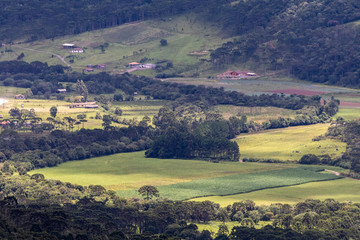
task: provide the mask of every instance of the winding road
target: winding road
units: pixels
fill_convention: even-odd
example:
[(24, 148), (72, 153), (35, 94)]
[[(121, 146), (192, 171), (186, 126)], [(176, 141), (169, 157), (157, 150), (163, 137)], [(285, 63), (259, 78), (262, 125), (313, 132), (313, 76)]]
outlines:
[(55, 56), (61, 60), (66, 66), (71, 67), (72, 67), (69, 63), (65, 61), (65, 59), (61, 56), (55, 53), (46, 51), (39, 50), (28, 48), (23, 47), (16, 45), (10, 45), (13, 47), (22, 49), (36, 52), (39, 52), (51, 54)]

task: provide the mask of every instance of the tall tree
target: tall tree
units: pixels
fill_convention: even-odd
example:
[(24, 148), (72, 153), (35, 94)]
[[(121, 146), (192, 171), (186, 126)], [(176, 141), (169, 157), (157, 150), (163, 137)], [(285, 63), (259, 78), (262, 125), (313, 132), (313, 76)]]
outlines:
[(50, 109), (50, 114), (54, 119), (56, 117), (58, 110), (56, 106), (52, 106)]
[(76, 86), (76, 90), (82, 97), (83, 95), (83, 101), (86, 102), (88, 97), (88, 90), (84, 82), (82, 81), (84, 80), (77, 80)]

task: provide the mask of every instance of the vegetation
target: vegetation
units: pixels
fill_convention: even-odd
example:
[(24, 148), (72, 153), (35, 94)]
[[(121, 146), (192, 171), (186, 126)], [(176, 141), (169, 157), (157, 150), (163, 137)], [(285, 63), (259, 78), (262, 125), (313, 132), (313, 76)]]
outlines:
[(319, 156), (324, 155), (328, 155), (333, 159), (335, 159), (345, 152), (346, 145), (340, 141), (325, 138), (319, 141), (313, 141), (314, 138), (326, 134), (329, 124), (315, 124), (317, 125), (293, 127), (246, 135), (241, 135), (235, 140), (237, 141), (241, 151), (241, 157), (247, 161), (253, 159), (275, 159), (285, 161), (289, 160), (292, 161), (298, 161), (304, 154), (314, 154)]
[(360, 202), (359, 187), (360, 183), (352, 179), (344, 179), (346, 178), (337, 180), (316, 182), (307, 183), (299, 185), (277, 188), (266, 189), (247, 193), (224, 196), (216, 196), (191, 199), (194, 201), (210, 201), (215, 202), (224, 207), (233, 203), (247, 199), (251, 199), (258, 205), (269, 205), (273, 203), (291, 204), (292, 205), (307, 199), (315, 199), (324, 200), (332, 198), (340, 202)]
[[(317, 173), (322, 168), (303, 168), (291, 168), (280, 170), (270, 171), (266, 171), (258, 173), (243, 174), (197, 180), (158, 187), (161, 196), (173, 200), (183, 200), (207, 196), (220, 196), (236, 194), (249, 192), (263, 189), (287, 186), (300, 184), (313, 181), (323, 181), (336, 179), (340, 177), (334, 175)], [(120, 190), (119, 195), (122, 196), (136, 196), (133, 191), (129, 191), (122, 193)]]
[(119, 190), (138, 189), (145, 184), (155, 186), (172, 184), (187, 181), (206, 179), (212, 177), (219, 177), (234, 174), (243, 174), (291, 168), (296, 166), (288, 164), (246, 163), (239, 164), (238, 162), (224, 162), (214, 163), (206, 161), (191, 160), (169, 159), (145, 158), (144, 151), (123, 153), (107, 156), (88, 159), (81, 161), (66, 162), (53, 168), (46, 168), (33, 170), (28, 174), (34, 174), (41, 173), (48, 179), (57, 179), (66, 182), (88, 186), (89, 185), (101, 185), (108, 189), (119, 191)]

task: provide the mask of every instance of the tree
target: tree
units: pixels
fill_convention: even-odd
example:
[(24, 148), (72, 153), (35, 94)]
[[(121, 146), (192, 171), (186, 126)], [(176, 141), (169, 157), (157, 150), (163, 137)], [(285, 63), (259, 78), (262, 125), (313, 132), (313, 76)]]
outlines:
[(76, 90), (82, 97), (83, 95), (83, 99), (85, 103), (86, 102), (88, 97), (88, 90), (84, 82), (82, 81), (84, 80), (77, 80), (76, 86)]
[(161, 39), (160, 42), (161, 46), (167, 46), (167, 44), (168, 44), (166, 39)]
[(156, 187), (149, 185), (145, 185), (143, 186), (138, 190), (139, 194), (145, 197), (144, 199), (148, 200), (152, 198), (150, 197), (159, 197), (158, 191), (159, 192)]
[(102, 125), (104, 128), (105, 129), (109, 127), (110, 127), (111, 123), (112, 123), (112, 119), (110, 115), (103, 115), (103, 119), (102, 117), (103, 122)]
[(50, 114), (54, 119), (56, 117), (57, 113), (58, 110), (56, 106), (52, 106), (50, 109)]

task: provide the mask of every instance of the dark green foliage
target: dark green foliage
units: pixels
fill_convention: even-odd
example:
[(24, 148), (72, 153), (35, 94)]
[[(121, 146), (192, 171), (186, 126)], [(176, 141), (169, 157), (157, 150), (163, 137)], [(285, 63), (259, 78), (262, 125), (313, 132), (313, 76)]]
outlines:
[[(0, 136), (0, 143), (1, 161), (11, 160), (14, 163), (8, 163), (8, 171), (12, 172), (11, 168), (15, 168), (19, 171), (28, 171), (37, 168), (50, 167), (69, 160), (75, 160), (98, 156), (106, 155), (128, 151), (146, 150), (151, 145), (151, 139), (146, 137), (146, 133), (150, 129), (147, 127), (138, 127), (134, 126), (128, 128), (112, 129), (112, 131), (106, 131), (98, 129), (92, 130), (81, 129), (80, 131), (72, 132), (57, 130), (52, 131), (49, 135), (32, 137), (20, 137), (18, 133), (9, 129), (3, 130)], [(120, 140), (124, 138), (128, 139), (126, 143)]]
[(159, 134), (160, 136), (155, 139), (150, 149), (146, 153), (146, 157), (173, 158), (189, 159), (194, 158), (203, 159), (224, 160), (237, 161), (240, 156), (239, 149), (237, 143), (228, 140), (236, 135), (232, 133), (239, 130), (239, 128), (235, 129), (230, 132), (229, 122), (221, 119), (201, 122), (193, 121), (191, 125), (185, 122), (187, 121), (179, 121), (174, 112), (167, 108), (163, 108), (159, 110), (158, 115), (154, 117), (154, 123), (158, 128)]
[(300, 164), (320, 164), (320, 158), (313, 154), (305, 154), (307, 155), (303, 155), (299, 161)]
[(358, 120), (347, 122), (341, 119), (339, 119), (328, 129), (327, 136), (335, 137), (347, 143), (346, 152), (338, 159), (332, 162), (333, 165), (337, 165), (346, 168), (350, 168), (351, 172), (350, 175), (354, 177), (359, 178), (360, 170), (360, 150), (359, 145), (360, 127), (360, 123)]
[[(200, 8), (207, 5), (207, 1), (202, 1), (196, 2), (188, 0), (178, 1), (174, 0), (168, 1), (161, 0), (153, 1), (148, 0), (130, 1), (111, 0), (109, 1), (95, 1), (81, 0), (77, 1), (63, 0), (55, 2), (41, 1), (31, 0), (19, 3), (16, 1), (5, 0), (0, 2), (0, 8), (3, 10), (0, 19), (1, 26), (0, 31), (0, 40), (13, 40), (17, 38), (23, 38), (27, 37), (28, 41), (34, 41), (43, 38), (53, 38), (57, 36), (72, 34), (78, 34), (82, 32), (111, 27), (130, 22), (169, 16), (181, 13), (197, 7)], [(101, 46), (105, 52), (106, 43)], [(220, 1), (219, 4), (226, 1)]]
[(360, 3), (355, 0), (345, 1), (317, 0), (309, 1), (297, 0), (291, 1), (279, 0), (269, 1), (261, 0), (259, 1), (241, 1), (233, 6), (223, 5), (217, 9), (216, 20), (222, 23), (225, 29), (232, 32), (232, 35), (240, 35), (236, 40), (226, 43), (211, 53), (211, 62), (215, 67), (222, 68), (235, 62), (249, 62), (262, 66), (261, 70), (265, 69), (276, 70), (282, 69), (299, 78), (316, 82), (324, 82), (338, 85), (359, 87), (359, 55), (360, 43), (356, 40), (359, 36), (359, 26), (350, 23), (360, 19)]

